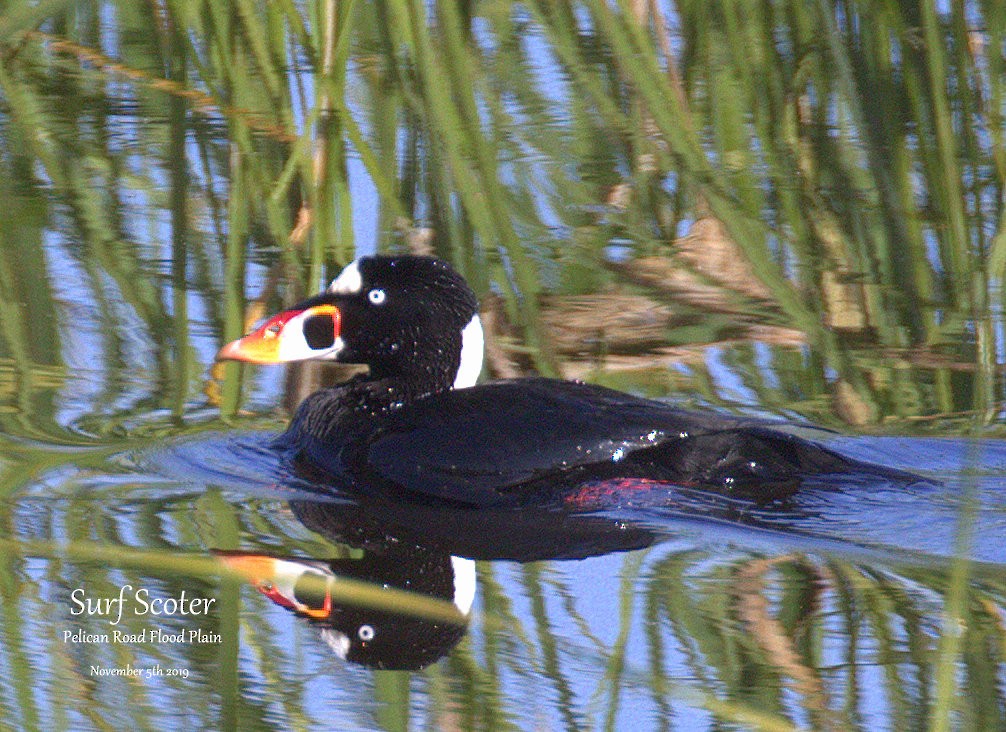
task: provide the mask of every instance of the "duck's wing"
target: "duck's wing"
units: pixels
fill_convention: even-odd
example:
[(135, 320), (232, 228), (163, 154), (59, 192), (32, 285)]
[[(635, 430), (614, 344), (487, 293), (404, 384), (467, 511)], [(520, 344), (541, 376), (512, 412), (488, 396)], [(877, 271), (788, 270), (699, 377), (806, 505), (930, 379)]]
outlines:
[(338, 459), (342, 467), (359, 483), (390, 486), (411, 494), (475, 505), (491, 505), (510, 501), (515, 491), (531, 482), (547, 482), (553, 474), (557, 478), (574, 469), (619, 463), (638, 451), (737, 426), (740, 421), (727, 417), (690, 412), (597, 386), (545, 379), (525, 379), (499, 382), (437, 394), (390, 415), (379, 430), (346, 445)]

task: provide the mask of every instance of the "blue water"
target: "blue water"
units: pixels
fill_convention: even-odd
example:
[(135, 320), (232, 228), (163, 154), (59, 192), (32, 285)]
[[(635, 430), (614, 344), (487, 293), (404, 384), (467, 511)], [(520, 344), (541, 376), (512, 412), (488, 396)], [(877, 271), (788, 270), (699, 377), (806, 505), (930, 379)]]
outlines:
[[(945, 438), (846, 437), (823, 433), (814, 436), (851, 457), (913, 472), (923, 479), (910, 485), (864, 480), (810, 486), (784, 505), (759, 506), (698, 491), (674, 490), (658, 504), (629, 501), (589, 516), (653, 532), (647, 547), (575, 560), (525, 563), (479, 561), (477, 593), (467, 634), (457, 648), (429, 671), (408, 675), (414, 725), (438, 726), (434, 700), (445, 694), (464, 708), (460, 668), (494, 669), (497, 699), (518, 728), (603, 725), (610, 715), (618, 729), (650, 728), (670, 714), (686, 729), (712, 724), (702, 696), (710, 691), (736, 700), (776, 682), (755, 679), (736, 686), (706, 635), (722, 636), (723, 643), (758, 643), (764, 632), (750, 603), (761, 597), (778, 614), (784, 596), (818, 588), (807, 618), (820, 639), (815, 671), (833, 688), (855, 687), (861, 723), (890, 719), (898, 704), (888, 678), (907, 685), (919, 670), (912, 662), (886, 658), (873, 626), (852, 631), (838, 575), (869, 593), (889, 585), (920, 620), (911, 630), (893, 615), (887, 641), (909, 657), (912, 644), (934, 645), (942, 630), (942, 582), (955, 555), (964, 501), (973, 500), (977, 515), (966, 554), (980, 562), (972, 568), (974, 582), (999, 584), (1006, 576), (1006, 517), (1002, 489), (1006, 449), (1001, 441)], [(290, 509), (290, 501), (318, 497), (310, 485), (294, 483), (271, 446), (274, 430), (218, 430), (151, 441), (109, 452), (97, 470), (80, 459), (39, 472), (10, 498), (13, 539), (79, 543), (82, 520), (92, 542), (135, 550), (202, 556), (221, 548), (307, 558), (359, 555), (306, 529)], [(249, 585), (236, 589), (234, 615), (220, 614), (221, 631), (239, 634), (240, 697), (274, 728), (290, 727), (300, 717), (342, 729), (383, 727), (383, 679), (400, 677), (337, 659), (314, 626), (272, 603)], [(31, 558), (21, 566), (23, 586), (35, 588), (15, 602), (25, 623), (23, 640), (8, 638), (9, 648), (20, 648), (36, 673), (40, 709), (55, 710), (70, 667), (118, 663), (116, 648), (62, 645), (58, 634), (80, 622), (69, 614), (68, 592), (79, 585), (97, 591), (97, 580), (76, 565)], [(138, 713), (156, 724), (201, 725), (220, 718), (212, 710), (227, 698), (218, 675), (218, 647), (136, 645), (128, 650), (133, 664), (185, 668), (188, 679), (151, 679), (132, 712), (117, 704), (130, 687), (105, 679), (96, 698), (105, 718), (129, 727)], [(166, 595), (199, 590), (225, 601), (228, 593), (211, 578), (172, 578), (159, 569), (126, 565), (103, 574), (109, 588), (128, 583)], [(764, 573), (765, 592), (738, 589), (760, 561), (789, 569)], [(167, 632), (207, 627), (204, 620), (175, 617), (155, 624)], [(806, 697), (798, 693), (786, 713), (799, 722), (806, 713)], [(922, 688), (907, 692), (917, 704), (926, 704)], [(73, 715), (71, 727), (90, 727), (86, 717)], [(775, 670), (752, 658), (750, 672)], [(855, 682), (847, 665), (850, 652), (857, 656)], [(816, 580), (792, 576), (790, 562)], [(868, 614), (868, 600), (859, 597), (853, 604)], [(612, 663), (621, 669), (617, 684), (610, 677)], [(724, 616), (717, 610), (724, 602), (735, 609)]]

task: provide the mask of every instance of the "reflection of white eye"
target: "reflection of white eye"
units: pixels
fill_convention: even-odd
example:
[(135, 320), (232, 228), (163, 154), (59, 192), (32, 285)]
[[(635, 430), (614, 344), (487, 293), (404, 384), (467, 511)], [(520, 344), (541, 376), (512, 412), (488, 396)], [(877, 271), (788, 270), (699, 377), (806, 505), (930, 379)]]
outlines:
[(384, 303), (386, 299), (386, 294), (384, 290), (377, 288), (369, 291), (368, 298), (371, 303), (375, 305), (380, 305)]
[(373, 639), (375, 635), (375, 632), (372, 626), (368, 625), (362, 625), (358, 630), (358, 636), (361, 641), (367, 642)]

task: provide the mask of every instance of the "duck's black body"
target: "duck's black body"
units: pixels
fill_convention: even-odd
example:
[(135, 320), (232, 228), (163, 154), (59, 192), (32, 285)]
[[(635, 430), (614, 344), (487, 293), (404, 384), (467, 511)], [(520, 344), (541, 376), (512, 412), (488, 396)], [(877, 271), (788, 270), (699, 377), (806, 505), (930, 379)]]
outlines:
[(482, 342), (475, 297), (459, 275), (440, 260), (422, 257), (366, 257), (349, 266), (326, 293), (272, 319), (254, 333), (222, 350), (220, 357), (269, 362), (318, 357), (370, 365), (370, 374), (313, 394), (301, 406), (280, 444), (300, 466), (343, 489), (416, 501), (480, 507), (557, 502), (589, 483), (631, 486), (633, 481), (658, 481), (731, 493), (766, 501), (790, 495), (805, 478), (852, 473), (896, 480), (911, 476), (846, 458), (816, 443), (766, 427), (764, 423), (715, 414), (691, 412), (589, 384), (536, 378), (473, 385), (481, 364)]
[(813, 443), (746, 420), (677, 409), (665, 404), (582, 383), (538, 378), (496, 382), (424, 396), (400, 408), (368, 410), (361, 414), (345, 409), (346, 399), (356, 402), (357, 385), (350, 384), (315, 394), (305, 402), (279, 444), (341, 484), (357, 490), (478, 506), (493, 506), (559, 499), (585, 482), (629, 478), (665, 481), (772, 500), (793, 491), (806, 476), (877, 470)]

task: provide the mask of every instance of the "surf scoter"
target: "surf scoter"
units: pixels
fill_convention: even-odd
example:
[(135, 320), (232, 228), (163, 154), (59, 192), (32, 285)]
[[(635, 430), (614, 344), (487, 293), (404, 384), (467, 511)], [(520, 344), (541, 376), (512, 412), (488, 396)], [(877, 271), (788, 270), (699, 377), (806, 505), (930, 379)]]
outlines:
[[(366, 552), (358, 558), (312, 559), (220, 550), (213, 553), (226, 568), (243, 576), (265, 597), (314, 625), (333, 652), (343, 660), (385, 670), (418, 670), (446, 655), (465, 635), (476, 589), (475, 562), (411, 545), (385, 545), (382, 552)], [(416, 602), (403, 605), (402, 590), (412, 593)], [(368, 602), (360, 602), (361, 581), (369, 591)]]
[(364, 256), (349, 264), (324, 292), (270, 318), (250, 334), (225, 346), (216, 357), (262, 364), (318, 359), (369, 366), (369, 373), (312, 394), (302, 403), (278, 445), (312, 476), (345, 490), (403, 500), (477, 507), (561, 503), (586, 491), (621, 492), (659, 482), (748, 497), (764, 502), (791, 495), (807, 478), (853, 474), (895, 479), (905, 474), (847, 458), (818, 444), (768, 427), (757, 420), (684, 410), (591, 384), (543, 378), (528, 378), (476, 384), (482, 367), (483, 341), (477, 298), (461, 276), (442, 260), (423, 256)]

